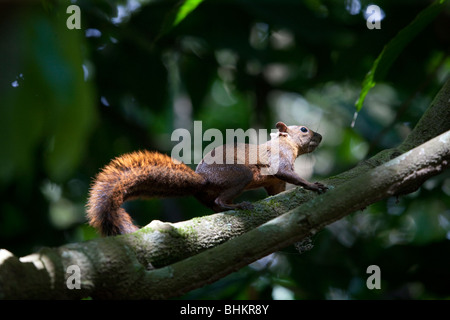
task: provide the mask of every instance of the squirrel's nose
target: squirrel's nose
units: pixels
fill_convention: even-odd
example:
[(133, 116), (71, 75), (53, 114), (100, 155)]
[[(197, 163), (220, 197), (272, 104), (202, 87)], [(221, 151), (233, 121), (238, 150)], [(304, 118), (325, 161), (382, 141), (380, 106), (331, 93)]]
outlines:
[(322, 137), (319, 133), (315, 132), (314, 131), (314, 135), (313, 135), (315, 139), (317, 139), (319, 143), (321, 142), (322, 138)]

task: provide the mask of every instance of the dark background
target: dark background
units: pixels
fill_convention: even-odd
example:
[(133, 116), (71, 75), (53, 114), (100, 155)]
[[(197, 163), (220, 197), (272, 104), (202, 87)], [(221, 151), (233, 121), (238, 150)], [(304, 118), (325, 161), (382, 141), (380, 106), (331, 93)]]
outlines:
[[(192, 130), (193, 120), (201, 120), (203, 129), (272, 129), (277, 121), (305, 125), (323, 134), (323, 143), (313, 154), (301, 157), (296, 167), (304, 178), (314, 181), (345, 171), (381, 150), (398, 145), (415, 125), (450, 73), (450, 11), (449, 6), (405, 47), (383, 80), (370, 91), (353, 128), (351, 124), (364, 78), (385, 45), (433, 1), (396, 1), (320, 0), (313, 1), (261, 0), (204, 1), (178, 24), (173, 25), (181, 3), (170, 1), (46, 1), (3, 2), (0, 11), (0, 191), (0, 246), (19, 256), (29, 254), (44, 246), (54, 246), (91, 239), (98, 236), (86, 223), (84, 207), (92, 179), (101, 167), (120, 154), (140, 149), (158, 150), (169, 154), (176, 141), (171, 141), (171, 132), (179, 127)], [(301, 255), (292, 246), (271, 255), (211, 285), (188, 293), (187, 298), (269, 299), (422, 299), (450, 297), (450, 176), (447, 172), (428, 181), (417, 191), (409, 195), (380, 202), (335, 223), (314, 237), (314, 249)], [(127, 204), (127, 209), (141, 226), (153, 220), (180, 221), (211, 213), (190, 197), (179, 199), (136, 201)], [(363, 14), (370, 3), (380, 6), (384, 13), (381, 29), (368, 30)], [(366, 286), (368, 265), (378, 265), (381, 270), (381, 290), (369, 290)], [(81, 30), (68, 30), (66, 20), (71, 16), (65, 11), (71, 3), (81, 8)], [(241, 198), (253, 201), (265, 197), (263, 190), (244, 194)]]

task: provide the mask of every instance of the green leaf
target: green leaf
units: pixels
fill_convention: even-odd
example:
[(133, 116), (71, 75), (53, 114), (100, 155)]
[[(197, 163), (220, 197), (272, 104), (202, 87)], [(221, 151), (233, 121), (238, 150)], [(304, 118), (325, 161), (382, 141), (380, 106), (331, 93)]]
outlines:
[(161, 30), (158, 35), (157, 40), (169, 32), (180, 23), (205, 0), (185, 0), (181, 6), (177, 5), (174, 9), (170, 11), (165, 19), (164, 23), (162, 25)]
[(361, 109), (366, 96), (370, 89), (374, 87), (376, 83), (384, 78), (393, 63), (402, 52), (407, 45), (439, 14), (448, 0), (440, 0), (435, 2), (424, 10), (407, 26), (398, 33), (384, 48), (373, 64), (362, 83), (362, 89), (359, 98), (355, 104), (358, 113)]
[(186, 0), (183, 4), (178, 11), (178, 12), (172, 25), (174, 27), (177, 25), (189, 15), (192, 11), (196, 9), (199, 4), (203, 2), (203, 0)]

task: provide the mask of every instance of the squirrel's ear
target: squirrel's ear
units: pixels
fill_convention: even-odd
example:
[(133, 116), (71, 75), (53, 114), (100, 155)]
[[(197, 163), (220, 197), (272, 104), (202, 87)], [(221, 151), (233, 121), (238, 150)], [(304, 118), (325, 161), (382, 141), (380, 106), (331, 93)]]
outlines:
[(277, 122), (276, 127), (279, 131), (280, 132), (287, 132), (287, 128), (286, 124), (285, 124), (282, 122)]

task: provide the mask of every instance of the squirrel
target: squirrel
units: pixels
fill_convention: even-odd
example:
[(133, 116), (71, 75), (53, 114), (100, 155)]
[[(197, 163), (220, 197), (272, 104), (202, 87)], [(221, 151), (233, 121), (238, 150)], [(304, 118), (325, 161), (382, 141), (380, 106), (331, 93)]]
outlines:
[[(328, 188), (319, 182), (311, 183), (300, 177), (294, 170), (294, 161), (300, 155), (314, 151), (321, 141), (323, 136), (303, 126), (288, 126), (281, 121), (275, 125), (279, 132), (271, 134), (271, 140), (259, 145), (244, 144), (224, 145), (213, 149), (199, 163), (195, 171), (183, 163), (157, 152), (139, 151), (120, 156), (111, 161), (96, 177), (91, 187), (87, 207), (87, 216), (90, 225), (99, 231), (102, 236), (109, 236), (134, 232), (139, 228), (134, 225), (130, 216), (121, 206), (126, 201), (138, 198), (161, 197), (194, 196), (202, 203), (216, 212), (234, 209), (250, 209), (254, 206), (247, 202), (233, 204), (232, 200), (246, 190), (263, 187), (269, 195), (274, 195), (286, 190), (286, 182), (320, 193)], [(256, 157), (254, 161), (249, 161), (251, 156)], [(232, 163), (224, 160), (232, 159)]]

